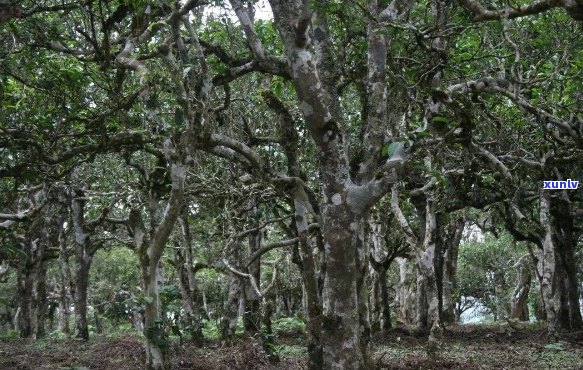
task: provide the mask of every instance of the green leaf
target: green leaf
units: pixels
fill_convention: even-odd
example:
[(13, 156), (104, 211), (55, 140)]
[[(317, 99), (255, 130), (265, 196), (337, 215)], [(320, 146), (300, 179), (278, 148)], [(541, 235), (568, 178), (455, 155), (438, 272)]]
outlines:
[(381, 156), (384, 157), (388, 157), (390, 158), (395, 152), (400, 145), (402, 145), (402, 143), (400, 142), (393, 142), (393, 143), (386, 145), (383, 146), (381, 150)]
[(191, 71), (192, 67), (193, 66), (190, 66), (186, 67), (183, 71), (183, 78), (186, 78), (189, 72)]
[(153, 297), (149, 296), (145, 296), (144, 295), (143, 300), (146, 304), (152, 304), (154, 301)]
[(432, 118), (433, 123), (434, 122), (439, 122), (447, 124), (449, 123), (449, 119), (445, 118), (447, 117), (440, 116), (436, 116)]

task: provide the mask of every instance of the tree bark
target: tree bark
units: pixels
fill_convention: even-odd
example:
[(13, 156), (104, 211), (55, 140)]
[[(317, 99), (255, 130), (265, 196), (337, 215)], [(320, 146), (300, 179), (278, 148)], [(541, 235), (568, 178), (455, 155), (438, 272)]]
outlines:
[(321, 300), (315, 261), (313, 255), (309, 237), (306, 200), (296, 196), (294, 200), (295, 219), (295, 223), (299, 240), (298, 253), (299, 260), (294, 261), (300, 270), (305, 302), (305, 312), (307, 317), (308, 351), (308, 368), (311, 370), (319, 370), (323, 368), (321, 328), (322, 322), (322, 311)]
[(563, 329), (577, 331), (583, 327), (579, 297), (579, 291), (580, 287), (577, 275), (577, 269), (575, 253), (580, 232), (575, 231), (573, 216), (570, 211), (572, 207), (570, 202), (565, 201), (565, 199), (552, 199), (551, 209), (550, 211), (553, 218), (553, 240), (556, 247), (557, 257), (557, 267), (561, 272), (562, 281), (561, 288), (565, 297), (562, 304), (566, 316), (562, 325)]
[(146, 339), (146, 370), (165, 370), (169, 368), (168, 350), (168, 343), (160, 312), (159, 279), (159, 263), (172, 230), (181, 210), (184, 197), (184, 184), (186, 176), (186, 167), (181, 163), (171, 163), (170, 170), (172, 188), (163, 214), (160, 213), (160, 200), (154, 191), (150, 192), (149, 206), (150, 210), (150, 229), (147, 233), (139, 210), (132, 208), (127, 222), (128, 230), (132, 236), (137, 249), (141, 267), (145, 298), (144, 327), (144, 335)]
[(454, 229), (453, 233), (448, 233), (448, 238), (445, 242), (446, 248), (444, 256), (443, 283), (443, 308), (442, 319), (445, 325), (456, 322), (456, 304), (458, 292), (457, 273), (458, 258), (459, 244), (460, 244), (465, 224), (464, 220), (460, 219), (455, 221), (453, 227)]
[(194, 344), (202, 347), (203, 341), (201, 315), (201, 307), (198, 287), (195, 278), (193, 268), (193, 259), (192, 242), (188, 220), (188, 211), (186, 207), (183, 207), (179, 220), (182, 232), (181, 247), (176, 250), (176, 261), (177, 271), (179, 278), (179, 286), (181, 291), (183, 307), (185, 315), (185, 325)]
[(36, 279), (36, 267), (34, 264), (26, 263), (22, 271), (19, 271), (18, 285), (19, 297), (20, 301), (15, 321), (16, 326), (21, 338), (30, 338), (33, 334), (33, 301), (34, 283)]
[(47, 267), (48, 269), (47, 262), (43, 257), (39, 262), (34, 292), (35, 298), (34, 298), (36, 310), (35, 327), (35, 339), (43, 338), (46, 334), (46, 330), (45, 323), (48, 310), (47, 287), (46, 281)]
[(518, 260), (514, 267), (517, 271), (517, 285), (514, 291), (511, 301), (511, 309), (510, 318), (517, 319), (523, 321), (529, 321), (529, 316), (528, 299), (532, 278), (532, 266), (530, 262), (530, 255), (527, 254)]
[[(250, 279), (245, 279), (244, 284), (245, 310), (243, 317), (243, 323), (245, 332), (252, 335), (258, 333), (261, 327), (261, 299), (251, 284)], [(257, 230), (248, 234), (249, 255), (253, 255), (261, 246), (261, 231)], [(249, 203), (251, 224), (249, 228), (255, 228), (259, 227), (260, 217), (255, 198)], [(261, 279), (261, 258), (258, 258), (248, 266), (248, 273), (253, 276), (259, 286)]]
[[(221, 336), (224, 341), (230, 342), (235, 338), (237, 322), (240, 312), (241, 301), (244, 307), (244, 285), (243, 278), (235, 274), (231, 274), (229, 279), (228, 290), (228, 296), (227, 300), (224, 304), (223, 311), (223, 316), (221, 319)], [(235, 224), (230, 225), (232, 236), (228, 241), (225, 252), (228, 263), (240, 271), (241, 253), (241, 248), (240, 241), (236, 236), (238, 229)]]
[(59, 265), (59, 322), (58, 329), (64, 333), (69, 338), (71, 333), (69, 324), (70, 318), (70, 298), (69, 289), (71, 282), (71, 275), (68, 262), (68, 255), (66, 243), (66, 234), (63, 226), (63, 222), (60, 222), (59, 234), (58, 238), (59, 248), (58, 267)]
[(76, 260), (75, 287), (76, 294), (75, 297), (75, 307), (76, 329), (76, 337), (87, 341), (89, 338), (89, 333), (87, 317), (87, 301), (89, 277), (89, 270), (91, 263), (91, 259), (89, 256), (77, 255)]
[(407, 258), (399, 257), (395, 259), (399, 268), (399, 281), (397, 286), (395, 300), (397, 304), (397, 309), (396, 320), (398, 324), (408, 327), (414, 325), (416, 314), (416, 310), (412, 299), (416, 296), (415, 289), (416, 284), (415, 279), (415, 275)]
[(556, 338), (558, 329), (558, 312), (560, 309), (560, 298), (557, 294), (558, 292), (556, 270), (556, 255), (555, 246), (552, 239), (552, 232), (550, 216), (550, 196), (549, 191), (541, 190), (540, 195), (540, 223), (543, 229), (542, 242), (543, 249), (539, 253), (539, 268), (542, 278), (540, 284), (542, 300), (545, 308), (548, 335), (552, 338)]

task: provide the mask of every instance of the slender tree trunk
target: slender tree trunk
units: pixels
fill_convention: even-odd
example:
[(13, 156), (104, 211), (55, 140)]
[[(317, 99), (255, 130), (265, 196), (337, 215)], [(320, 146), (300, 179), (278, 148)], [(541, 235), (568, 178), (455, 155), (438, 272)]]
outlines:
[(89, 273), (93, 256), (97, 249), (97, 247), (91, 243), (91, 233), (87, 229), (85, 221), (85, 208), (84, 191), (81, 189), (74, 189), (70, 200), (71, 214), (75, 245), (75, 304), (74, 308), (76, 321), (76, 337), (85, 341), (89, 340), (89, 334), (87, 314), (87, 301), (89, 277)]
[(371, 281), (370, 305), (371, 313), (370, 311), (371, 321), (371, 329), (373, 334), (381, 331), (382, 320), (381, 313), (381, 308), (382, 304), (380, 296), (379, 275), (375, 268), (375, 273), (371, 274)]
[(181, 163), (173, 163), (170, 167), (170, 174), (172, 181), (170, 196), (162, 213), (159, 196), (151, 190), (149, 195), (150, 227), (147, 233), (139, 209), (131, 209), (127, 223), (128, 232), (132, 235), (140, 261), (145, 298), (144, 327), (144, 335), (146, 339), (146, 370), (165, 370), (169, 369), (168, 343), (160, 311), (159, 283), (161, 282), (160, 275), (160, 261), (166, 245), (183, 205), (184, 193), (184, 184), (186, 176), (186, 167)]
[(417, 320), (418, 330), (424, 331), (429, 329), (428, 353), (432, 355), (437, 352), (442, 334), (442, 329), (439, 311), (439, 296), (437, 286), (437, 280), (435, 268), (436, 240), (436, 231), (437, 224), (435, 211), (433, 201), (427, 197), (426, 200), (426, 208), (424, 216), (425, 223), (424, 236), (422, 240), (422, 248), (417, 250), (416, 253), (418, 308)]
[[(243, 317), (244, 331), (251, 335), (259, 332), (261, 327), (261, 299), (253, 287), (252, 287), (250, 279), (246, 279), (244, 283), (245, 311)], [(261, 245), (261, 233), (259, 229), (257, 231), (250, 233), (248, 237), (249, 251), (249, 255), (251, 255), (257, 251)], [(259, 258), (248, 267), (249, 273), (259, 285), (261, 280), (261, 258)], [(256, 228), (259, 224), (260, 220), (259, 219), (260, 215), (258, 211), (256, 202), (254, 199), (250, 205), (251, 211), (250, 218), (252, 222), (250, 226), (252, 228)]]
[(552, 338), (556, 338), (558, 329), (558, 315), (560, 308), (560, 297), (555, 293), (558, 293), (558, 283), (556, 273), (556, 255), (555, 246), (552, 239), (552, 232), (550, 216), (550, 195), (547, 191), (541, 190), (540, 197), (540, 223), (544, 232), (542, 241), (543, 249), (539, 257), (540, 269), (542, 278), (541, 283), (541, 294), (545, 309), (548, 334)]
[(199, 347), (203, 345), (202, 329), (200, 323), (200, 317), (199, 312), (195, 309), (196, 305), (194, 301), (192, 291), (191, 293), (188, 277), (188, 272), (185, 266), (186, 263), (182, 254), (181, 248), (177, 248), (175, 253), (176, 257), (175, 264), (177, 271), (179, 287), (181, 292), (182, 301), (182, 305), (184, 313), (183, 326), (190, 334), (191, 340)]
[(159, 278), (158, 276), (159, 272), (158, 265), (151, 262), (142, 266), (142, 277), (144, 284), (144, 291), (147, 298), (144, 314), (144, 331), (146, 339), (146, 370), (163, 370), (169, 367), (167, 354), (168, 344), (168, 339), (165, 334), (163, 325), (160, 319), (160, 307), (159, 288), (158, 284)]
[(496, 271), (493, 273), (494, 277), (494, 288), (495, 300), (496, 316), (496, 320), (503, 320), (508, 318), (508, 305), (507, 298), (505, 295), (506, 287), (506, 283), (504, 271)]
[[(180, 287), (183, 299), (183, 306), (186, 316), (187, 326), (191, 335), (191, 340), (198, 346), (203, 346), (203, 340), (201, 316), (201, 308), (199, 290), (195, 278), (193, 268), (194, 261), (192, 247), (192, 241), (188, 219), (188, 209), (183, 206), (179, 220), (182, 232), (182, 251), (177, 250), (177, 260)], [(183, 257), (184, 253), (186, 256), (186, 261)]]
[(382, 266), (378, 273), (379, 275), (379, 287), (381, 302), (381, 330), (387, 330), (392, 327), (391, 320), (391, 316), (390, 303), (387, 282), (387, 269)]
[[(222, 339), (228, 342), (232, 341), (235, 336), (237, 323), (240, 311), (241, 302), (244, 294), (244, 284), (241, 277), (234, 274), (231, 274), (228, 287), (228, 297), (223, 309), (223, 316), (221, 320), (221, 333)], [(227, 258), (229, 264), (239, 270), (238, 266), (240, 262), (240, 257), (241, 248), (239, 240), (232, 238), (229, 242), (226, 248)], [(236, 230), (232, 230), (233, 234), (236, 234)], [(244, 306), (244, 299), (243, 301), (243, 308)]]
[(444, 323), (453, 323), (457, 321), (456, 316), (456, 303), (458, 292), (457, 275), (458, 255), (459, 247), (465, 223), (461, 220), (456, 226), (454, 233), (450, 237), (451, 239), (446, 241), (447, 248), (445, 252), (444, 259), (443, 297), (443, 313), (442, 318)]
[(46, 320), (48, 309), (47, 290), (46, 277), (48, 265), (46, 259), (42, 259), (39, 262), (35, 284), (35, 298), (36, 314), (35, 325), (36, 323), (35, 332), (35, 339), (43, 338), (46, 334)]
[(517, 285), (514, 291), (511, 301), (511, 311), (510, 318), (517, 319), (523, 321), (528, 321), (529, 319), (528, 299), (529, 295), (532, 278), (532, 267), (530, 263), (530, 256), (527, 254), (519, 259), (514, 266), (517, 271)]
[(299, 268), (301, 273), (305, 302), (305, 310), (307, 318), (308, 344), (308, 368), (311, 370), (319, 370), (323, 368), (322, 347), (321, 329), (322, 321), (322, 308), (320, 298), (317, 272), (309, 237), (306, 200), (301, 197), (296, 196), (294, 203), (296, 226), (299, 240), (298, 253), (299, 260), (295, 261)]
[(70, 328), (69, 324), (70, 318), (70, 300), (69, 289), (71, 282), (71, 275), (69, 267), (66, 243), (66, 235), (61, 223), (58, 239), (59, 239), (59, 255), (58, 259), (59, 273), (59, 323), (58, 327), (69, 339), (70, 335)]
[(83, 254), (77, 255), (76, 262), (75, 287), (76, 294), (75, 299), (76, 337), (87, 341), (89, 338), (89, 333), (87, 315), (87, 301), (89, 277), (89, 273), (92, 257)]

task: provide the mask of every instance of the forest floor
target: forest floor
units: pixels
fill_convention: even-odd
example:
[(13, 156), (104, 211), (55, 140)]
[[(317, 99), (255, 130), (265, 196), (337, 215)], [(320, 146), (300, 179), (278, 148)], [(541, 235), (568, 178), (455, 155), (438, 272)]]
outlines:
[[(413, 335), (402, 329), (394, 329), (389, 332), (375, 335), (373, 339), (374, 357), (379, 369), (438, 369), (583, 369), (583, 337), (570, 336), (559, 342), (549, 342), (541, 329), (516, 330), (504, 325), (465, 325), (451, 328), (444, 333), (442, 350), (435, 359), (430, 359), (425, 352), (426, 337)], [(134, 334), (112, 337), (95, 337), (87, 343), (71, 340), (45, 339), (34, 342), (20, 339), (0, 340), (0, 370), (43, 370), (47, 369), (74, 370), (138, 370), (143, 368), (144, 351), (141, 338)], [(305, 369), (305, 349), (302, 336), (298, 331), (278, 335), (276, 348), (282, 361), (276, 365), (270, 365), (259, 344), (253, 340), (242, 338), (231, 346), (223, 346), (216, 342), (210, 342), (202, 349), (188, 344), (171, 346), (172, 369), (187, 369), (208, 370), (221, 369), (261, 370), (276, 369)]]

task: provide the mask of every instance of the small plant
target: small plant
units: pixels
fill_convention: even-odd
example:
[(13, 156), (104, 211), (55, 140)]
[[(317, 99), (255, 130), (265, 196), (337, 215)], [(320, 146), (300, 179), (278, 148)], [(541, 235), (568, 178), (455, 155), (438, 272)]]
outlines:
[(18, 331), (8, 331), (8, 332), (0, 334), (0, 340), (6, 340), (15, 339), (19, 337), (19, 335)]
[(273, 322), (273, 329), (275, 333), (295, 331), (303, 331), (305, 328), (305, 323), (300, 318), (294, 317), (284, 317), (279, 319), (278, 319)]

